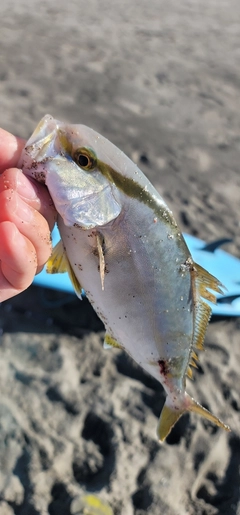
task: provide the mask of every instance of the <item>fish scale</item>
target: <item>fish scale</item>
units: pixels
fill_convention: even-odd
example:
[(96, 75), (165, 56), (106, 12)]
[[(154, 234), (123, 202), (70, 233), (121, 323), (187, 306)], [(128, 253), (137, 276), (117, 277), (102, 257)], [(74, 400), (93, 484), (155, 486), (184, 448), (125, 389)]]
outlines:
[(192, 377), (192, 367), (196, 366), (197, 355), (194, 350), (202, 348), (211, 309), (202, 298), (213, 301), (216, 297), (208, 289), (221, 293), (221, 283), (214, 277), (194, 262), (183, 237), (171, 212), (165, 202), (144, 174), (128, 157), (102, 136), (86, 126), (66, 124), (46, 115), (41, 121), (24, 149), (20, 164), (26, 174), (46, 184), (58, 213), (58, 226), (62, 241), (55, 247), (47, 266), (48, 273), (68, 272), (76, 292), (80, 297), (82, 287), (106, 328), (105, 346), (123, 348), (135, 361), (162, 384), (166, 392), (166, 401), (160, 416), (157, 432), (159, 440), (163, 441), (179, 418), (186, 411), (196, 412), (224, 429), (230, 430), (226, 425), (199, 404), (186, 393), (186, 376)]

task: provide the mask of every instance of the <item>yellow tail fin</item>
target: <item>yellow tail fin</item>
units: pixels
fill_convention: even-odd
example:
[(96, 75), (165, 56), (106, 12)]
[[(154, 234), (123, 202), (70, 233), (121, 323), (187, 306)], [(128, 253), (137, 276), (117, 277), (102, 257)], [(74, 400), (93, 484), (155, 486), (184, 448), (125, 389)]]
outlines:
[(174, 409), (171, 407), (169, 407), (166, 402), (161, 413), (157, 429), (157, 435), (160, 442), (163, 442), (170, 432), (173, 427), (182, 415), (188, 411), (191, 411), (197, 413), (228, 432), (230, 431), (230, 426), (226, 425), (218, 418), (211, 413), (205, 408), (203, 407), (187, 394), (185, 394), (184, 403), (183, 408), (178, 409)]
[(163, 442), (170, 432), (173, 427), (185, 411), (183, 410), (176, 411), (169, 407), (165, 404), (162, 410), (158, 424), (157, 429), (157, 435), (160, 442)]

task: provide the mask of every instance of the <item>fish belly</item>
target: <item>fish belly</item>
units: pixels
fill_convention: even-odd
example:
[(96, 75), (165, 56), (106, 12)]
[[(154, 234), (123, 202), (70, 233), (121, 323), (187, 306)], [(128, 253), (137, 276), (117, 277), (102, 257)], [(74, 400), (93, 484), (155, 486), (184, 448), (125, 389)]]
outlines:
[[(66, 227), (60, 218), (59, 229), (72, 268), (93, 307), (105, 325), (107, 333), (117, 341), (132, 357), (141, 366), (162, 383), (165, 379), (167, 368), (177, 389), (181, 388), (183, 378), (188, 364), (193, 332), (193, 316), (191, 282), (190, 274), (181, 274), (181, 265), (188, 257), (184, 245), (177, 245), (165, 229), (151, 232), (147, 223), (135, 223), (130, 215), (130, 221), (126, 218), (120, 222), (116, 221), (108, 226), (88, 231), (75, 227)], [(96, 237), (99, 232), (104, 239), (105, 257), (104, 290), (102, 288), (99, 270), (99, 259), (96, 242)]]

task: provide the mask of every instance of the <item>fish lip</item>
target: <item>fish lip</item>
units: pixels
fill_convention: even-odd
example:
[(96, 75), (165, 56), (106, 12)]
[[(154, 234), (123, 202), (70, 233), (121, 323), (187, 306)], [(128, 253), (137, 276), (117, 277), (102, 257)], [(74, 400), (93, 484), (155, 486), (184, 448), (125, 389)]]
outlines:
[[(32, 159), (31, 162), (26, 165), (23, 160), (23, 163), (22, 168), (25, 175), (34, 179), (38, 182), (45, 184), (46, 184), (47, 172), (48, 174), (46, 167), (45, 169), (45, 165), (49, 162), (53, 160), (53, 158), (51, 157), (46, 157), (39, 161), (36, 159)], [(28, 146), (27, 148), (26, 146), (26, 152), (27, 150)]]
[(46, 177), (48, 172), (46, 167), (47, 163), (51, 162), (54, 157), (55, 150), (54, 137), (54, 131), (52, 130), (37, 140), (37, 134), (35, 134), (35, 139), (32, 143), (30, 137), (30, 144), (27, 144), (24, 149), (19, 164), (23, 171), (25, 175), (32, 177), (38, 182), (45, 184), (46, 182)]

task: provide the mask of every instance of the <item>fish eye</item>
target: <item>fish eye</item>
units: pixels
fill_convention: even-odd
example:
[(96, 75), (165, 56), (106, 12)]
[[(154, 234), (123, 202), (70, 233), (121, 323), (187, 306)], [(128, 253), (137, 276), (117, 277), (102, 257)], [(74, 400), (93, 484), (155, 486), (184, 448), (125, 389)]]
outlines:
[(76, 163), (83, 169), (88, 171), (92, 171), (96, 166), (97, 159), (95, 154), (91, 149), (85, 148), (80, 148), (75, 151), (74, 154), (73, 158)]

